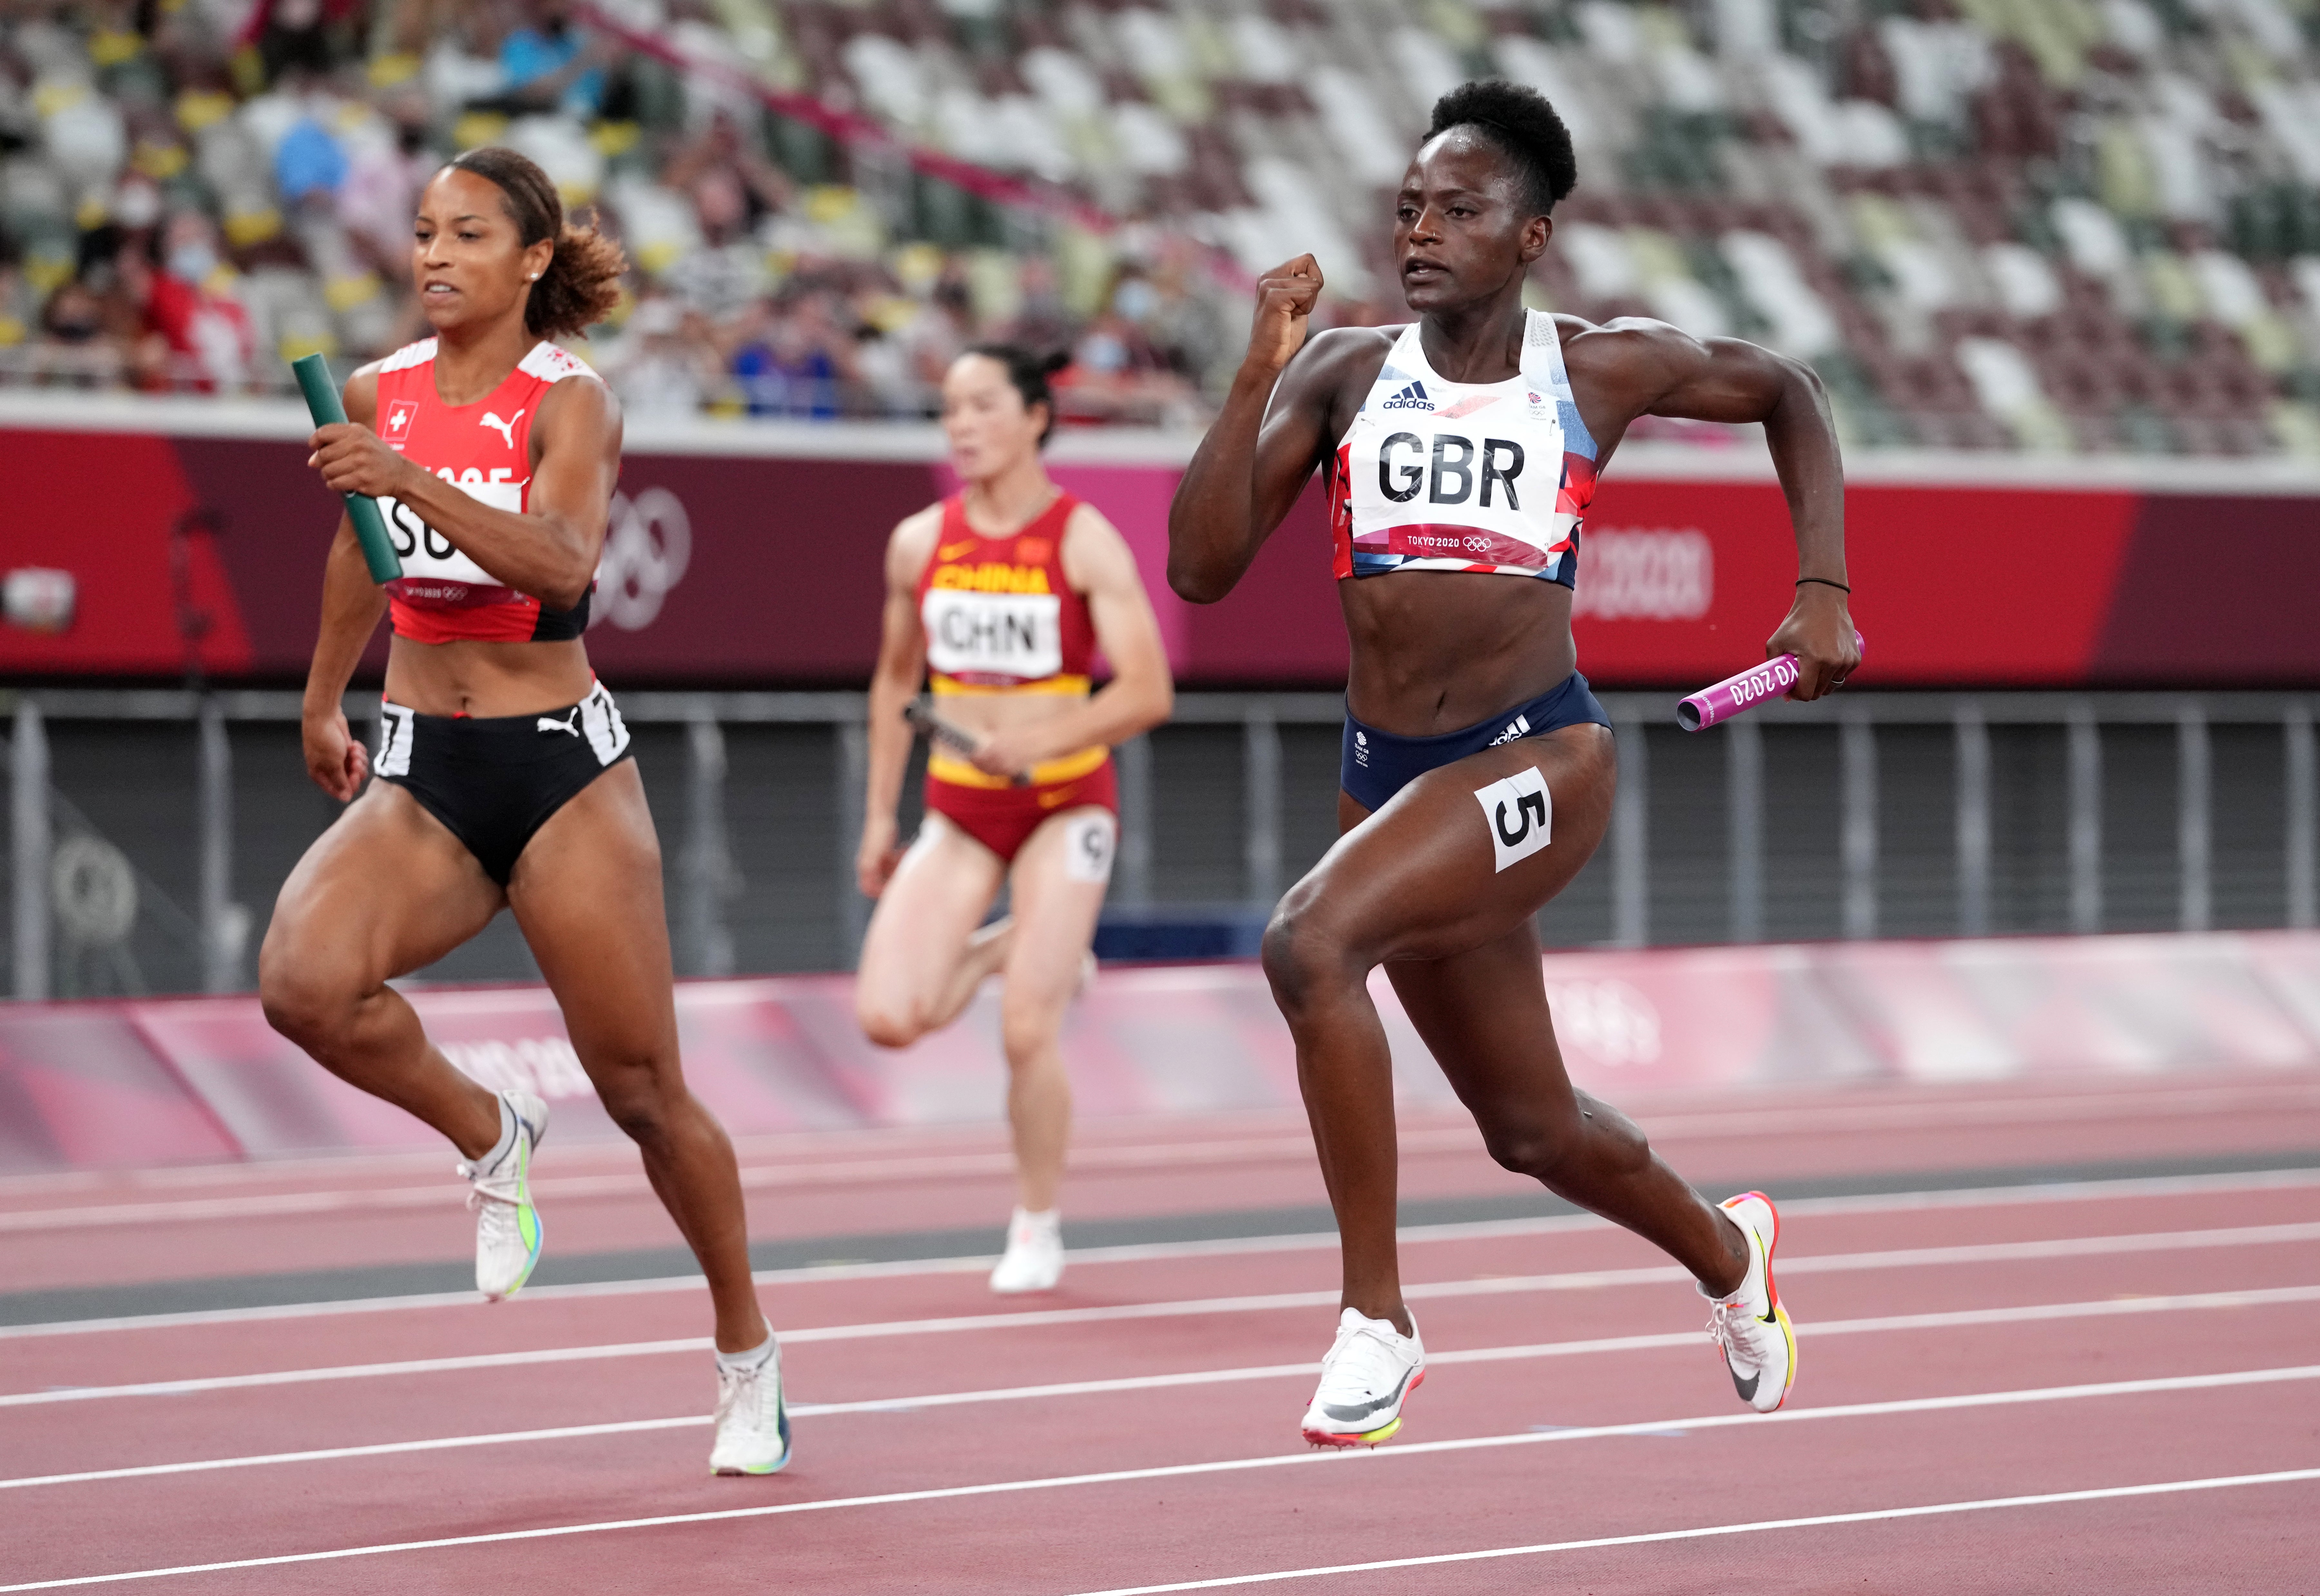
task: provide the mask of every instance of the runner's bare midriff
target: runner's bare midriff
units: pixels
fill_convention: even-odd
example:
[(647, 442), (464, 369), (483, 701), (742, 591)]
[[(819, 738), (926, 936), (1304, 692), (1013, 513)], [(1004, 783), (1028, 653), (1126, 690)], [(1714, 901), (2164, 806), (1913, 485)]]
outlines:
[(524, 715), (560, 710), (587, 696), (594, 678), (582, 640), (512, 642), (468, 640), (426, 644), (398, 636), (392, 640), (385, 685), (388, 699), (425, 715), (487, 718)]
[(987, 734), (1034, 723), (1087, 703), (1089, 694), (1043, 692), (1036, 694), (999, 693), (945, 694), (936, 705), (944, 719), (968, 731)]
[(1454, 572), (1418, 570), (1337, 583), (1351, 647), (1347, 702), (1354, 716), (1371, 726), (1402, 736), (1427, 736), (1466, 728), (1553, 689), (1577, 668), (1570, 622), (1572, 590), (1556, 583)]

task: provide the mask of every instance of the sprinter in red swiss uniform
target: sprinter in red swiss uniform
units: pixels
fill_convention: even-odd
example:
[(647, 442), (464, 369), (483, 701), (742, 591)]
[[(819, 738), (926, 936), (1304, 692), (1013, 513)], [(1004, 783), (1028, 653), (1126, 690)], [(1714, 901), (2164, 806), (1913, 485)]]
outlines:
[[(857, 870), (863, 892), (879, 899), (865, 942), (856, 985), (859, 1021), (874, 1042), (902, 1047), (956, 1017), (986, 975), (1004, 972), (1001, 1035), (1008, 1063), (1020, 1197), (992, 1289), (1010, 1293), (1054, 1288), (1064, 1266), (1056, 1201), (1069, 1131), (1070, 1090), (1057, 1040), (1064, 1010), (1081, 985), (1119, 835), (1111, 746), (1167, 718), (1174, 693), (1155, 621), (1131, 554), (1120, 534), (1093, 508), (1056, 486), (1038, 453), (1055, 422), (1048, 363), (1010, 345), (984, 345), (958, 358), (943, 382), (943, 422), (963, 492), (902, 521), (890, 540), (882, 649), (869, 699), (870, 771)], [(907, 853), (897, 848), (897, 805), (911, 742), (902, 712), (926, 679), (937, 714), (979, 740), (972, 755), (935, 744), (929, 751), (925, 821)], [(979, 929), (1003, 881), (1011, 890), (1010, 917)], [(1100, 645), (1115, 676), (1092, 695), (1092, 657)]]
[[(307, 686), (303, 741), (310, 774), (347, 808), (285, 882), (260, 956), (260, 991), (270, 1022), (341, 1078), (420, 1117), (458, 1147), (477, 1215), (477, 1288), (491, 1301), (514, 1294), (539, 1259), (542, 1232), (527, 1177), (548, 1111), (535, 1093), (488, 1091), (451, 1066), (387, 980), (439, 960), (510, 908), (562, 1011), (573, 1046), (609, 1113), (639, 1145), (648, 1175), (702, 1265), (714, 1299), (720, 1390), (714, 1472), (764, 1474), (784, 1465), (790, 1448), (777, 1348), (751, 1281), (743, 1203), (731, 1145), (681, 1075), (657, 840), (619, 711), (592, 674), (581, 639), (619, 468), (622, 425), (617, 403), (584, 364), (548, 340), (596, 322), (616, 300), (624, 260), (610, 240), (566, 225), (555, 187), (536, 165), (510, 150), (484, 148), (453, 160), (423, 190), (414, 229), (413, 277), (435, 336), (356, 372), (343, 393), (349, 422), (316, 431), (311, 463), (333, 492), (374, 494), (386, 515), (404, 570), (384, 592), (371, 582), (349, 523), (342, 518), (325, 570), (322, 627)], [(394, 636), (376, 761), (350, 737), (340, 697), (383, 611), (392, 611)]]

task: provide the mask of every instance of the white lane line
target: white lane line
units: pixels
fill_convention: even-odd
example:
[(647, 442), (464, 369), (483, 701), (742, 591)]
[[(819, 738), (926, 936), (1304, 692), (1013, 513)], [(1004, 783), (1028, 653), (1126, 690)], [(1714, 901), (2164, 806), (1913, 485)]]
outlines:
[[(710, 1347), (708, 1338), (685, 1338), (392, 1361), (101, 1386), (69, 1387), (0, 1395), (0, 1409), (131, 1397), (164, 1396), (295, 1384), (693, 1353)], [(2234, 1247), (2320, 1240), (2320, 1221), (2289, 1224), (1812, 1256), (1780, 1261), (1781, 1274), (1798, 1275)], [(811, 1327), (779, 1332), (786, 1346), (921, 1336), (1334, 1307), (1341, 1294), (1335, 1289)], [(1402, 1295), (1418, 1301), (1690, 1282), (1690, 1273), (1676, 1265), (1409, 1284)]]
[[(465, 1202), (465, 1188), (451, 1181), (421, 1186), (346, 1188), (178, 1200), (152, 1200), (0, 1212), (0, 1234), (395, 1210), (451, 1209)], [(1011, 1152), (1000, 1151), (856, 1160), (836, 1163), (744, 1166), (739, 1178), (745, 1189), (785, 1189), (1012, 1175), (1017, 1167)], [(1073, 1174), (1311, 1159), (1310, 1137), (1282, 1138), (1088, 1149), (1068, 1160)], [(651, 1187), (641, 1174), (625, 1171), (594, 1174), (539, 1177), (530, 1183), (534, 1197), (544, 1202), (649, 1195)], [(1469, 1128), (1406, 1132), (1402, 1149), (1416, 1155), (1482, 1149), (1479, 1133)]]
[[(1834, 1337), (2084, 1319), (2320, 1302), (2320, 1284), (2149, 1298), (2114, 1299), (1815, 1322), (1806, 1327), (1804, 1339), (1813, 1342)], [(0, 1479), (0, 1490), (91, 1483), (252, 1467), (639, 1433), (706, 1426), (709, 1416), (685, 1416), (561, 1427)], [(791, 1404), (792, 1418), (908, 1413), (928, 1409), (1214, 1385), (1283, 1378), (1312, 1378), (1319, 1364), (1303, 1362), (839, 1402)], [(1430, 1352), (1427, 1362), (1439, 1367), (1700, 1346), (1701, 1333), (1689, 1331)]]
[(1724, 1410), (1706, 1416), (1395, 1445), (1373, 1450), (1282, 1453), (1218, 1461), (996, 1482), (874, 1494), (416, 1540), (0, 1585), (0, 1596), (20, 1591), (339, 1560), (397, 1553), (565, 1537), (577, 1535), (784, 1516), (793, 1514), (1302, 1466), (1358, 1466), (1420, 1456), (1691, 1430), (2003, 1408), (2021, 1405), (2264, 1385), (2320, 1379), (2320, 1364), (2259, 1370), (1890, 1401), (1818, 1408), (1788, 1408), (1771, 1414)]
[[(1769, 1134), (1802, 1135), (2136, 1119), (2320, 1108), (2320, 1084), (2298, 1083), (2119, 1094), (1745, 1108), (1637, 1115), (1648, 1135), (1672, 1141)], [(0, 1233), (444, 1207), (465, 1201), (465, 1188), (440, 1181), (420, 1187), (341, 1186), (203, 1198), (152, 1199), (0, 1211)], [(1007, 1175), (1015, 1170), (1011, 1153), (992, 1150), (892, 1154), (817, 1163), (744, 1164), (739, 1175), (746, 1189), (774, 1189)], [(1069, 1162), (1074, 1173), (1310, 1159), (1312, 1144), (1302, 1132), (1074, 1148)], [(534, 1194), (552, 1201), (644, 1195), (650, 1187), (634, 1169), (548, 1177), (533, 1182)], [(1405, 1154), (1419, 1156), (1482, 1149), (1479, 1133), (1469, 1124), (1404, 1129), (1399, 1146)], [(252, 1181), (276, 1177), (254, 1167)]]
[(1696, 1539), (1779, 1530), (1829, 1527), (1999, 1510), (2070, 1504), (2320, 1480), (2320, 1467), (2110, 1487), (1793, 1518), (1395, 1559), (1113, 1589), (1083, 1596), (1149, 1596), (1310, 1578)]
[[(1783, 1214), (1835, 1216), (2302, 1190), (2320, 1186), (2320, 1169), (2285, 1169), (2217, 1174), (2130, 1178), (1781, 1200)], [(0, 1340), (224, 1324), (476, 1305), (475, 1293), (462, 1291), (0, 1326)], [(1146, 1243), (1070, 1249), (1074, 1267), (1329, 1249), (1338, 1245), (1334, 1230), (1206, 1240)], [(756, 1272), (759, 1285), (791, 1285), (988, 1272), (996, 1254), (872, 1263), (838, 1261)], [(1534, 1236), (1610, 1228), (1609, 1222), (1586, 1214), (1403, 1227), (1398, 1234), (1402, 1246)], [(701, 1275), (693, 1274), (646, 1279), (526, 1287), (528, 1301), (590, 1299), (706, 1290)]]

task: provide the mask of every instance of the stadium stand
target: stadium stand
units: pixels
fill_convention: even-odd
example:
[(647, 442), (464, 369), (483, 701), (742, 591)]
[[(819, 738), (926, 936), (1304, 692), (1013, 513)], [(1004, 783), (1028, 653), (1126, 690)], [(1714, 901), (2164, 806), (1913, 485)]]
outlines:
[(285, 359), (320, 349), (348, 363), (394, 346), (420, 326), (401, 281), (409, 197), (442, 154), (491, 140), (524, 149), (625, 240), (637, 272), (619, 322), (585, 348), (639, 413), (920, 416), (951, 352), (996, 332), (1074, 349), (1071, 419), (1190, 425), (1237, 357), (1244, 275), (1310, 248), (1325, 265), (1337, 322), (1399, 320), (1384, 258), (1384, 202), (1437, 94), (1471, 76), (1500, 74), (1546, 92), (1572, 125), (1582, 173), (1537, 281), (1537, 302), (1595, 319), (1636, 313), (1762, 340), (1815, 363), (1853, 446), (2193, 454), (2320, 453), (2320, 5), (2306, 0), (1700, 0), (1680, 4), (1342, 0), (610, 0), (599, 10), (557, 0), (160, 0), (66, 5), (0, 5), (0, 381), (212, 391), (283, 386)]

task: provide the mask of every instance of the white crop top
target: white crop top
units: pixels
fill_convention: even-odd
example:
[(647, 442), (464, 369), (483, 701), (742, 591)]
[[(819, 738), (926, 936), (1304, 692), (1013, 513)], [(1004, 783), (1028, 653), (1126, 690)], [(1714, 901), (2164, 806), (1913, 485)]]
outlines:
[(1426, 359), (1416, 322), (1403, 328), (1339, 449), (1329, 488), (1337, 577), (1365, 577), (1409, 568), (1534, 576), (1573, 586), (1581, 522), (1596, 486), (1596, 447), (1576, 408), (1552, 316), (1532, 310), (1527, 314), (1520, 369), (1517, 376), (1494, 384), (1455, 384), (1437, 376)]

